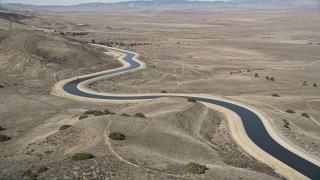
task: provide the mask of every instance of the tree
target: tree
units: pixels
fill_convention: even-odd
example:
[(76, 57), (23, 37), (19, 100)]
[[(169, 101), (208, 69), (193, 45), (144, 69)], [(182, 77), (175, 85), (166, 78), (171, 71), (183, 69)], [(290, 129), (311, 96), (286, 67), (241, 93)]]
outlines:
[(269, 76), (264, 77), (268, 80), (269, 80)]
[(255, 77), (259, 77), (258, 73), (255, 73)]
[(95, 39), (92, 39), (92, 43), (96, 43)]
[(271, 81), (275, 81), (274, 77), (271, 77), (270, 79)]

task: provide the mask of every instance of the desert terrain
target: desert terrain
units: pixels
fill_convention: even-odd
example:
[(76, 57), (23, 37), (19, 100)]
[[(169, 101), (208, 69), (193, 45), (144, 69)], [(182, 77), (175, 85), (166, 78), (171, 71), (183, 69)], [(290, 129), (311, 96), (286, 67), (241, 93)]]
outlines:
[[(217, 95), (249, 105), (267, 114), (276, 128), (287, 139), (316, 158), (320, 159), (320, 88), (320, 43), (319, 20), (320, 16), (319, 12), (261, 11), (220, 11), (211, 12), (113, 12), (67, 12), (61, 13), (41, 11), (19, 12), (20, 16), (10, 16), (12, 27), (11, 31), (8, 18), (0, 18), (0, 86), (1, 115), (0, 126), (4, 129), (0, 133), (12, 138), (0, 144), (0, 179), (17, 179), (34, 177), (41, 179), (284, 179), (277, 171), (255, 159), (239, 147), (230, 134), (227, 121), (224, 115), (199, 103), (177, 98), (164, 98), (141, 103), (125, 103), (121, 104), (82, 102), (51, 95), (51, 89), (57, 81), (76, 76), (120, 67), (121, 65), (114, 57), (106, 55), (103, 50), (90, 46), (88, 42), (105, 44), (139, 53), (139, 59), (147, 64), (145, 69), (108, 78), (87, 85), (87, 87), (100, 92), (128, 94), (133, 93), (196, 93)], [(190, 162), (195, 162), (206, 165), (209, 169), (203, 174), (197, 175), (186, 172), (185, 165)], [(78, 119), (87, 110), (104, 110), (107, 109), (115, 114), (98, 116), (90, 115), (84, 119)], [(71, 157), (78, 152), (87, 152), (93, 154), (93, 158), (82, 161), (73, 161)], [(115, 141), (108, 138), (109, 132), (123, 132), (126, 137), (124, 141)], [(36, 173), (40, 167), (47, 167), (46, 172)], [(147, 118), (133, 117), (137, 113), (143, 113)], [(87, 35), (72, 35), (73, 32), (87, 32)], [(68, 129), (58, 130), (63, 125), (72, 125)], [(28, 170), (32, 171), (32, 176), (24, 175)], [(44, 31), (38, 28), (55, 30), (55, 32)], [(2, 9), (3, 13), (18, 13)], [(308, 117), (300, 115), (307, 112)], [(287, 113), (289, 109), (296, 113)]]

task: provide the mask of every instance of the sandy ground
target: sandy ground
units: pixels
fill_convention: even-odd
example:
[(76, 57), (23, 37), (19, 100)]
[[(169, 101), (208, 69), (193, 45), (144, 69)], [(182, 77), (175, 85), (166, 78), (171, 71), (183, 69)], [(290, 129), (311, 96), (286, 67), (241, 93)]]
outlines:
[[(52, 13), (35, 13), (39, 18), (23, 20), (28, 26), (14, 23), (12, 27), (26, 29), (30, 26), (42, 27), (49, 26), (56, 30), (69, 31), (88, 31), (90, 35), (83, 36), (67, 37), (83, 41), (90, 41), (94, 39), (98, 42), (151, 43), (147, 45), (127, 46), (119, 47), (140, 53), (139, 59), (146, 63), (146, 69), (108, 78), (91, 84), (90, 88), (100, 92), (125, 94), (138, 93), (158, 93), (162, 90), (172, 93), (192, 93), (222, 96), (251, 106), (268, 115), (273, 126), (295, 145), (315, 156), (320, 157), (319, 121), (320, 115), (319, 88), (313, 87), (313, 83), (319, 84), (319, 34), (318, 13), (310, 12), (226, 12), (221, 11), (208, 13), (187, 13), (172, 12), (150, 13)], [(63, 123), (79, 123), (70, 116), (55, 116), (70, 111), (77, 117), (86, 109), (102, 109), (107, 108), (119, 112), (135, 104), (111, 104), (91, 102), (83, 103), (49, 95), (39, 80), (22, 77), (13, 73), (1, 75), (1, 82), (6, 87), (1, 90), (3, 104), (1, 110), (2, 119), (0, 126), (7, 128), (2, 134), (10, 135), (13, 139), (1, 147), (1, 162), (8, 162), (0, 174), (17, 177), (29, 168), (35, 170), (42, 164), (47, 165), (52, 169), (47, 172), (48, 177), (108, 177), (116, 179), (130, 177), (137, 179), (167, 179), (173, 177), (153, 172), (160, 169), (150, 162), (138, 164), (153, 171), (148, 171), (128, 166), (108, 149), (108, 144), (81, 150), (99, 154), (92, 160), (80, 164), (67, 159), (73, 154), (59, 153), (53, 156), (42, 152), (45, 158), (58, 159), (50, 164), (34, 159), (29, 161), (21, 160), (29, 157), (29, 149), (13, 160), (15, 147), (15, 141), (28, 136), (37, 126), (66, 119)], [(249, 179), (270, 179), (271, 177), (250, 170), (249, 166), (219, 166), (208, 163), (212, 168), (203, 176), (196, 176), (195, 179), (210, 177), (221, 179), (226, 177)], [(120, 143), (113, 148), (123, 158), (125, 152)], [(228, 151), (228, 149), (237, 149), (237, 145), (233, 146), (225, 145), (226, 154), (239, 154)], [(131, 162), (142, 161), (139, 154), (130, 154), (129, 158), (136, 157)], [(54, 145), (60, 148), (67, 142), (60, 138)], [(83, 130), (69, 130), (73, 132), (68, 138), (76, 137)], [(0, 19), (1, 29), (6, 29), (8, 21)], [(88, 121), (86, 126), (100, 126), (105, 127), (109, 124), (92, 124)], [(80, 27), (72, 25), (68, 22), (88, 24)], [(275, 82), (266, 80), (264, 76), (275, 77)], [(302, 112), (307, 112), (312, 118), (301, 117)], [(30, 109), (21, 112), (25, 104), (29, 104)], [(289, 128), (284, 127), (283, 118), (289, 122)], [(285, 113), (287, 109), (295, 110), (295, 114)], [(216, 137), (216, 141), (232, 139)], [(223, 135), (228, 132), (226, 126), (222, 130)], [(278, 93), (281, 97), (272, 97), (274, 93)], [(303, 81), (307, 81), (308, 86), (302, 86)], [(255, 73), (259, 73), (259, 78), (254, 77)], [(237, 162), (241, 162), (238, 158), (232, 157)], [(58, 124), (51, 128), (57, 130)], [(251, 157), (248, 153), (244, 152), (246, 157)], [(175, 163), (182, 161), (179, 157)], [(94, 168), (89, 170), (89, 166)]]

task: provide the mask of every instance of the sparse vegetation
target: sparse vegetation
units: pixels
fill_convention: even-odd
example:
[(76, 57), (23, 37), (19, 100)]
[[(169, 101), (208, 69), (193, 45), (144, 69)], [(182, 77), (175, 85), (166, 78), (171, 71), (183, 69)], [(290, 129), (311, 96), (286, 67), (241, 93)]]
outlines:
[(78, 154), (74, 154), (71, 159), (75, 161), (86, 160), (86, 159), (90, 159), (94, 157), (92, 154), (88, 153), (76, 153)]
[(7, 129), (0, 126), (0, 131), (3, 131)]
[(167, 91), (165, 90), (161, 90), (161, 93), (167, 93)]
[(67, 129), (71, 127), (71, 125), (63, 125), (59, 128), (59, 132), (60, 131)]
[(82, 115), (79, 117), (79, 120), (86, 119), (84, 118), (88, 118), (88, 115), (86, 114)]
[(105, 115), (104, 112), (100, 111), (96, 111), (94, 114), (94, 116), (100, 116)]
[(303, 86), (308, 86), (307, 83), (307, 81), (304, 81), (303, 84)]
[(41, 166), (37, 171), (38, 175), (40, 173), (42, 173), (48, 170), (49, 169), (45, 166)]
[(11, 137), (8, 137), (10, 136), (0, 134), (0, 142), (2, 142), (7, 141), (11, 139)]
[(196, 99), (194, 98), (188, 98), (188, 100), (187, 98), (188, 102), (196, 102)]
[(124, 140), (125, 139), (125, 135), (119, 132), (111, 132), (108, 137), (113, 140)]
[(306, 113), (302, 113), (301, 115), (307, 118), (311, 117)]
[(145, 118), (146, 116), (144, 114), (140, 113), (137, 113), (133, 116), (141, 118)]
[(121, 116), (129, 117), (131, 116), (125, 113), (122, 113)]
[(36, 180), (38, 176), (38, 174), (34, 173), (30, 170), (25, 171), (22, 175), (24, 177), (28, 177), (29, 179), (30, 180)]
[(294, 114), (295, 112), (294, 111), (289, 109), (290, 110), (286, 110), (287, 114), (288, 113)]
[(283, 126), (284, 127), (288, 129), (290, 129), (289, 125), (290, 125), (288, 121), (286, 119), (282, 119), (283, 123), (284, 123)]
[(116, 113), (109, 111), (107, 108), (104, 112), (105, 115), (114, 115)]
[(274, 94), (271, 96), (276, 97), (280, 97), (280, 95), (278, 94)]
[(185, 166), (187, 171), (191, 173), (197, 174), (201, 174), (205, 173), (205, 172), (208, 168), (204, 165), (202, 165), (197, 163), (191, 162), (189, 163)]
[(97, 110), (88, 110), (83, 113), (85, 114), (95, 114), (96, 111), (97, 113)]

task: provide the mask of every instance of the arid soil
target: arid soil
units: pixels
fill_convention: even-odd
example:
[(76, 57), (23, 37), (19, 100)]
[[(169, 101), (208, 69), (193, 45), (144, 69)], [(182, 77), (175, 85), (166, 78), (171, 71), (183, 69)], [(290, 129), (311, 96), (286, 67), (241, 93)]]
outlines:
[[(0, 89), (0, 126), (7, 129), (0, 133), (12, 137), (10, 141), (0, 142), (0, 178), (9, 179), (21, 179), (23, 173), (29, 169), (35, 173), (40, 166), (48, 166), (48, 171), (38, 174), (38, 179), (91, 179), (183, 179), (270, 179), (281, 178), (274, 170), (254, 159), (238, 147), (230, 135), (227, 122), (223, 114), (209, 109), (201, 104), (188, 102), (183, 99), (161, 99), (150, 101), (144, 104), (120, 104), (80, 102), (50, 95), (50, 89), (56, 81), (74, 76), (118, 67), (119, 63), (99, 50), (87, 44), (93, 40), (97, 43), (111, 43), (113, 46), (138, 52), (142, 61), (147, 64), (147, 69), (108, 78), (88, 85), (94, 90), (115, 93), (148, 93), (165, 91), (175, 93), (202, 93), (220, 95), (252, 106), (268, 114), (277, 128), (286, 138), (313, 155), (320, 157), (320, 141), (319, 137), (320, 117), (320, 87), (313, 87), (313, 83), (320, 84), (319, 32), (318, 13), (308, 12), (221, 12), (208, 13), (184, 13), (180, 12), (144, 13), (76, 13), (32, 12), (33, 17), (13, 22), (13, 30), (8, 31), (8, 21), (0, 18), (0, 66), (0, 84), (5, 87)], [(184, 165), (192, 161), (207, 165), (209, 168), (204, 175), (194, 175), (186, 172)], [(117, 114), (105, 116), (91, 116), (79, 121), (79, 116), (89, 109), (103, 110), (108, 109)], [(87, 152), (93, 154), (94, 158), (82, 161), (71, 161), (72, 155), (79, 152)], [(112, 141), (107, 136), (112, 131), (120, 131), (126, 135), (125, 141)], [(90, 32), (80, 36), (60, 35), (59, 31), (65, 32)], [(147, 118), (125, 117), (120, 115), (125, 112), (131, 116), (138, 112), (145, 114)], [(57, 33), (48, 33), (31, 28), (30, 26), (52, 29)], [(60, 132), (59, 127), (66, 124), (73, 126)], [(284, 127), (284, 118), (289, 122), (289, 128)], [(295, 114), (285, 113), (289, 109), (295, 110)], [(303, 117), (300, 113), (308, 113), (310, 118)], [(265, 79), (266, 76), (274, 77), (275, 81)], [(301, 85), (306, 81), (308, 86)], [(273, 97), (276, 93), (281, 97)]]

